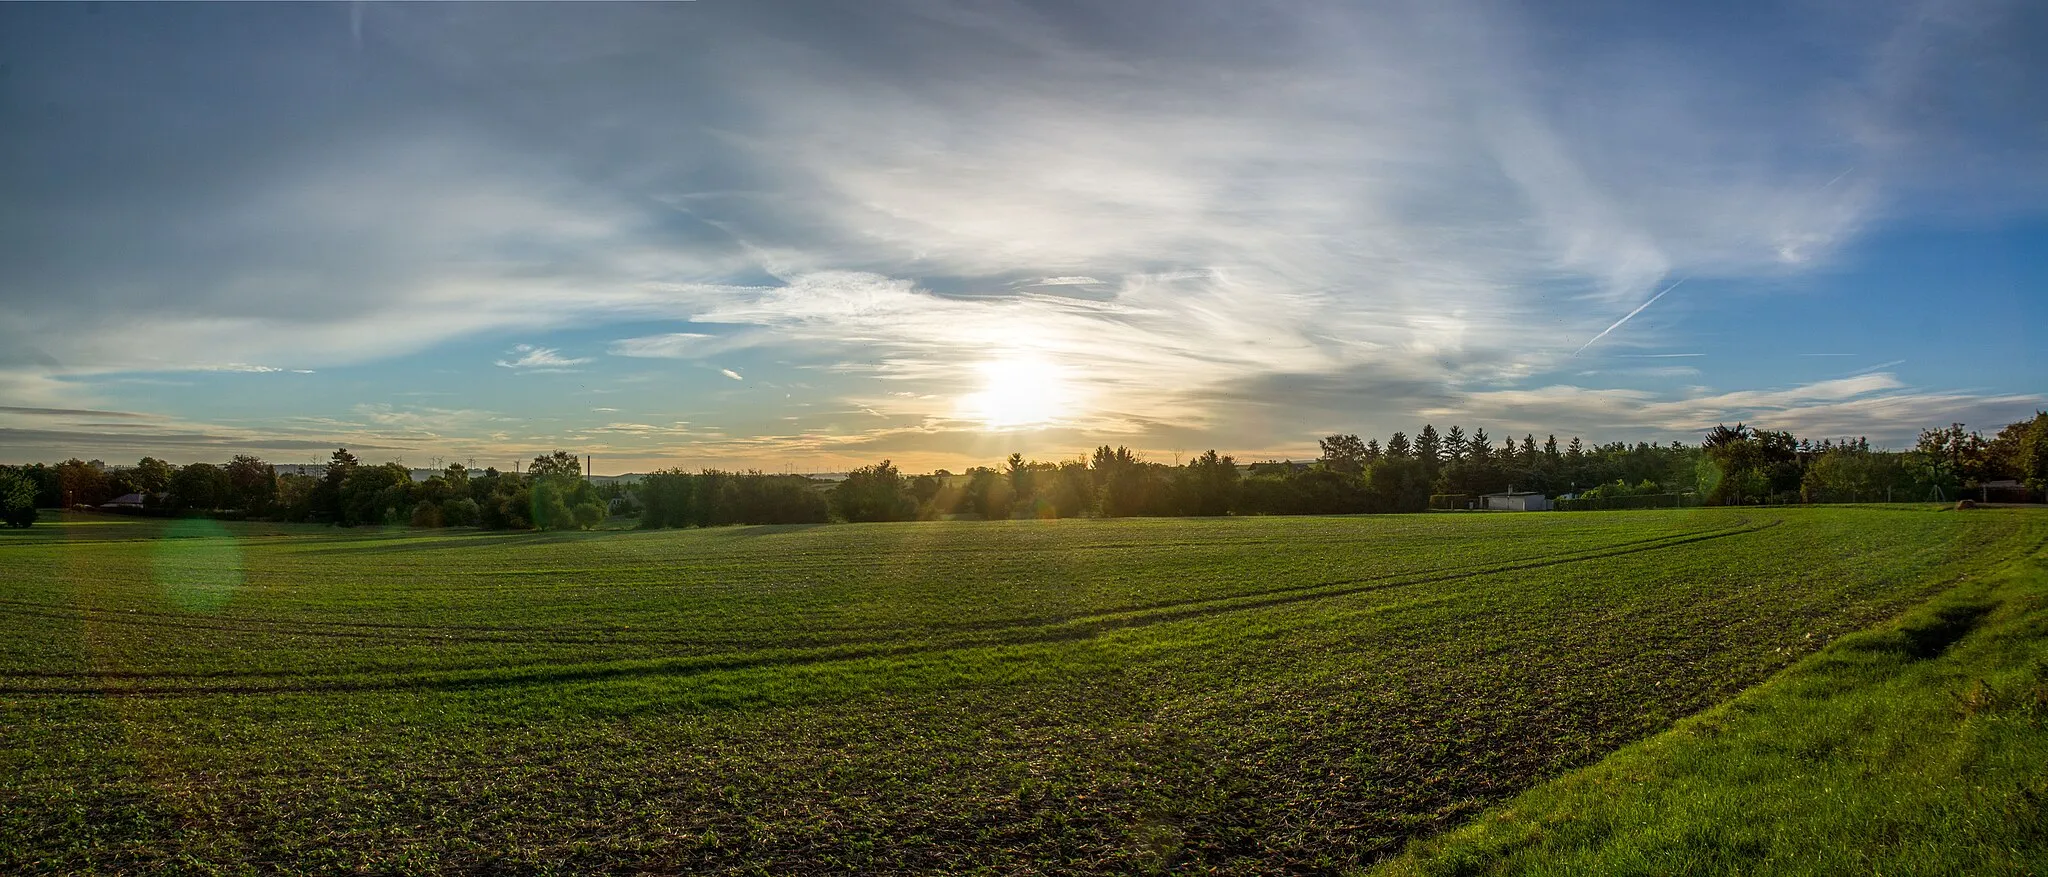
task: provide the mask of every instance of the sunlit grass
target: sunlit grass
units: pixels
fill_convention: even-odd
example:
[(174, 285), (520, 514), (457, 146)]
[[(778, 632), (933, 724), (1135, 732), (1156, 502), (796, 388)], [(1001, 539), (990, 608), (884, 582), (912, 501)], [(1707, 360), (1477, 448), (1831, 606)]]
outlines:
[(1728, 874), (2038, 875), (2048, 872), (2048, 651), (2048, 564), (2038, 555), (1957, 588), (1893, 626), (1847, 637), (1755, 691), (1590, 768), (1534, 789), (1454, 833), (1418, 844), (1381, 875)]

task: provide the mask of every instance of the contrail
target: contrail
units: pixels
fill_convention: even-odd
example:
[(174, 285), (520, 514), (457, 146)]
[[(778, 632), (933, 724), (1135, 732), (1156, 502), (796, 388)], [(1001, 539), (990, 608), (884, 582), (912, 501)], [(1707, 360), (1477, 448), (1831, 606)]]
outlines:
[(1664, 289), (1599, 333), (1574, 352), (1574, 357), (1624, 324), (1660, 299), (1671, 291), (1690, 279), (1690, 273)]
[[(1572, 355), (1574, 357), (1624, 324), (1660, 299), (1668, 293), (1690, 279), (1693, 273), (1688, 273), (1618, 320), (1577, 349)], [(1850, 166), (1825, 183), (1818, 191), (1823, 193), (1855, 170), (1855, 166)]]

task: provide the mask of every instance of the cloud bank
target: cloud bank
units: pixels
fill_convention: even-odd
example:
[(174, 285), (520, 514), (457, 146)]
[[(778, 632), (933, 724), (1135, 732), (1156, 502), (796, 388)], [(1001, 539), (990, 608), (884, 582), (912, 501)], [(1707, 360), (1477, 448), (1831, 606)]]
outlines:
[[(1589, 368), (1586, 357), (1642, 355), (1687, 342), (1685, 277), (1775, 283), (1831, 269), (1870, 228), (1931, 210), (1996, 216), (2043, 194), (2045, 132), (2010, 122), (2042, 109), (2041, 62), (2015, 33), (2041, 17), (2022, 3), (1938, 4), (1893, 11), (1795, 5), (1745, 27), (1660, 13), (1609, 21), (1479, 2), (1265, 7), (1228, 3), (1057, 10), (993, 3), (792, 10), (775, 6), (378, 6), (337, 9), (114, 8), (89, 27), (72, 9), (6, 9), (15, 149), (0, 175), (10, 202), (0, 236), (0, 419), (122, 400), (118, 380), (177, 372), (326, 373), (487, 342), (506, 378), (567, 373), (630, 397), (689, 362), (731, 381), (683, 400), (641, 395), (640, 405), (752, 418), (744, 433), (708, 436), (592, 419), (508, 432), (475, 417), (413, 438), (488, 449), (576, 439), (649, 459), (676, 453), (771, 465), (776, 453), (962, 458), (985, 451), (990, 424), (970, 403), (1008, 363), (1038, 363), (1066, 404), (1028, 440), (1060, 448), (1093, 440), (1280, 453), (1309, 448), (1319, 431), (1410, 428), (1429, 416), (1594, 434), (1681, 435), (1726, 418), (1889, 436), (1950, 417), (2015, 417), (2042, 400), (2025, 392), (1914, 388), (1892, 372), (1764, 389), (1709, 389), (1698, 370)], [(720, 402), (735, 380), (786, 391), (786, 410)], [(1972, 60), (1992, 96), (1966, 106), (1946, 61)], [(330, 413), (335, 438), (392, 426), (352, 407)], [(807, 418), (828, 432), (781, 433), (775, 424)], [(203, 426), (217, 411), (162, 411)], [(283, 414), (246, 429), (294, 428)]]

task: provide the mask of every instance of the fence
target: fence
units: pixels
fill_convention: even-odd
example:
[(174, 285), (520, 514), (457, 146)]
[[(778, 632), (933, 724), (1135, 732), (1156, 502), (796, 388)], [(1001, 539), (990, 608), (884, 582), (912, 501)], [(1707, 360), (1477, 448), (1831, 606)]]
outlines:
[(1907, 488), (1852, 490), (1809, 489), (1793, 501), (1804, 504), (1843, 504), (1952, 502), (1959, 498), (1977, 498), (1977, 490), (1940, 490), (1927, 485)]
[(1561, 511), (1618, 510), (1697, 507), (1702, 504), (1701, 496), (1696, 493), (1676, 493), (1571, 499), (1558, 499), (1553, 502), (1553, 509)]

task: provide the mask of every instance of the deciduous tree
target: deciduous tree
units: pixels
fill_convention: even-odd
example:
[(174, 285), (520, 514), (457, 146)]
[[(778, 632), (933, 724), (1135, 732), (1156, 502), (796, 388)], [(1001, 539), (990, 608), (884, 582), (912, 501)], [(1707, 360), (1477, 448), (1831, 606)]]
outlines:
[(38, 486), (31, 477), (11, 467), (0, 466), (0, 522), (11, 528), (26, 528), (32, 526), (37, 517), (36, 502)]
[(898, 469), (887, 459), (877, 464), (858, 468), (850, 472), (847, 478), (833, 489), (832, 505), (842, 518), (850, 522), (895, 521), (915, 519), (916, 506)]
[(1354, 476), (1362, 473), (1368, 461), (1369, 448), (1356, 434), (1334, 434), (1320, 440), (1321, 455), (1316, 463), (1324, 469), (1342, 474)]

